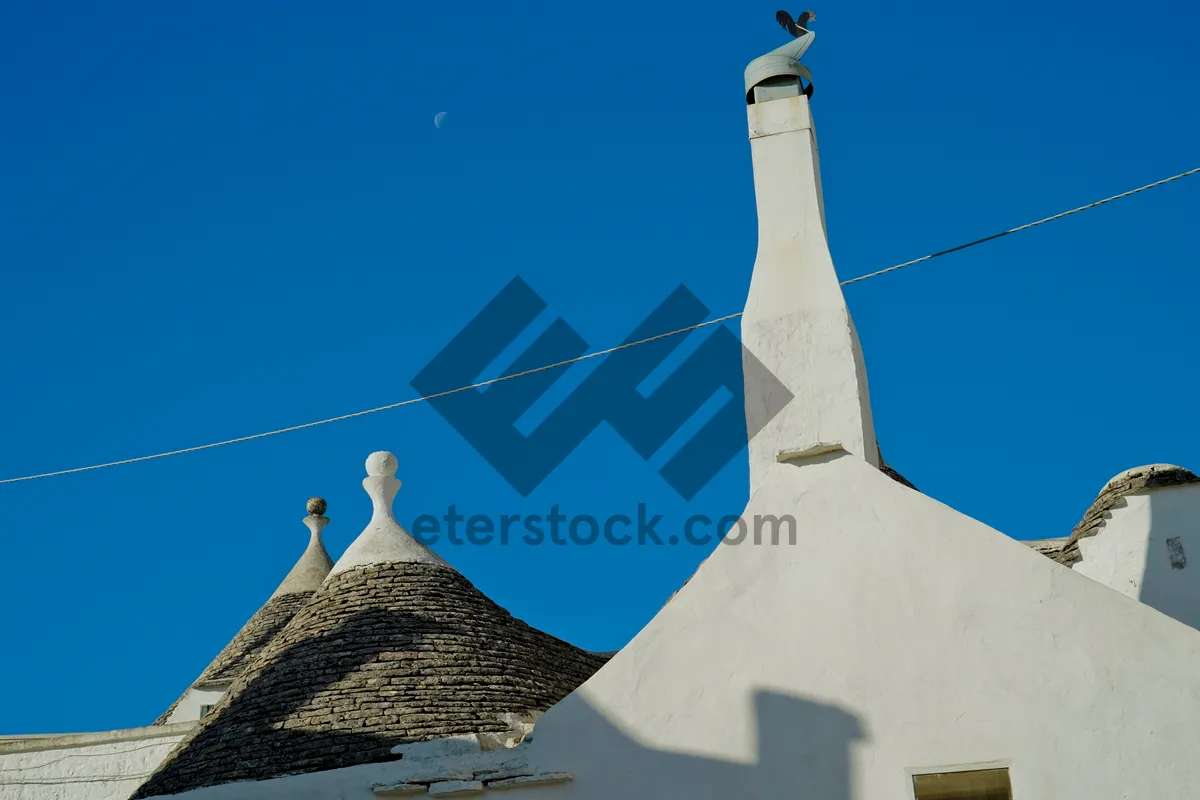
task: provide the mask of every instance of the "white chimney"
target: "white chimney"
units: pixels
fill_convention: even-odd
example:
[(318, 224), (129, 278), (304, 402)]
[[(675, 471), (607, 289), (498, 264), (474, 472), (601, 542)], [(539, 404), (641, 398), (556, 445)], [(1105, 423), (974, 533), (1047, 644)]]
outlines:
[[(752, 62), (746, 70), (748, 115), (759, 223), (759, 247), (742, 323), (742, 343), (794, 397), (750, 442), (751, 493), (780, 462), (796, 462), (843, 450), (879, 466), (863, 356), (827, 245), (817, 143), (808, 97), (802, 79), (812, 79), (806, 67), (785, 56), (770, 54)], [(746, 369), (746, 408), (749, 430), (779, 407), (781, 388), (755, 370)]]

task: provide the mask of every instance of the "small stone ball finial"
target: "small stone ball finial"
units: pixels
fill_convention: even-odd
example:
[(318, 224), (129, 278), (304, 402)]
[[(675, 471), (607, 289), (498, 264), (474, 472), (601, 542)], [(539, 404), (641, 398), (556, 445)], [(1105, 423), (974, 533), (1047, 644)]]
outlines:
[(396, 456), (388, 452), (380, 451), (371, 454), (366, 461), (366, 472), (369, 477), (394, 477), (398, 467), (398, 462)]
[(327, 508), (327, 503), (323, 498), (317, 497), (308, 499), (306, 507), (310, 516), (323, 516)]

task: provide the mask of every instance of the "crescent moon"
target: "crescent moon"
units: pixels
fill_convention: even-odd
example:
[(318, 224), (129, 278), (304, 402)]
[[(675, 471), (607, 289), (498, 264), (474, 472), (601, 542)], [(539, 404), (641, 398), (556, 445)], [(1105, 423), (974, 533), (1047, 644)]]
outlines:
[(435, 127), (440, 128), (441, 125), (448, 112), (440, 112), (434, 116), (434, 121)]

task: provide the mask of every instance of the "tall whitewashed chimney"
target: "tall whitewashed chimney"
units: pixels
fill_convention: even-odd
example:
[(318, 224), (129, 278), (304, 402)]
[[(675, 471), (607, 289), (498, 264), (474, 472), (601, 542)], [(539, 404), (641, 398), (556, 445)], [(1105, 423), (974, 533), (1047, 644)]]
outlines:
[[(752, 493), (781, 462), (796, 462), (843, 450), (879, 466), (863, 356), (827, 244), (816, 134), (810, 109), (811, 76), (804, 65), (783, 55), (771, 54), (753, 61), (745, 71), (749, 127), (759, 224), (759, 246), (742, 323), (742, 343), (779, 382), (771, 381), (758, 370), (745, 369), (747, 422), (751, 432), (780, 405), (782, 386), (794, 396), (749, 443)], [(810, 81), (806, 91), (802, 78)]]

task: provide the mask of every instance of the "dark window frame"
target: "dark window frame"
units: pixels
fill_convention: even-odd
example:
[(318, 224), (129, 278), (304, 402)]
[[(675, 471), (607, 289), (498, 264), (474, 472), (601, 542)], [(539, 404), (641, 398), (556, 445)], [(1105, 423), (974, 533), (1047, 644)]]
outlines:
[(911, 773), (914, 800), (1013, 800), (1010, 769), (1006, 766), (976, 767), (962, 769), (934, 769)]

